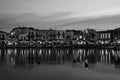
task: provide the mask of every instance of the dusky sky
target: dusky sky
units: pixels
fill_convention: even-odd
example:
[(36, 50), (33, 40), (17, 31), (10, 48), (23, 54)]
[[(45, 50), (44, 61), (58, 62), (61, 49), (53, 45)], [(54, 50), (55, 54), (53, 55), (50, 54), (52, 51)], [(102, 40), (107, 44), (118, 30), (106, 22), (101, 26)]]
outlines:
[(22, 26), (33, 27), (39, 29), (50, 29), (48, 28), (57, 29), (82, 29), (91, 28), (99, 30), (112, 29), (118, 27), (120, 27), (120, 0), (0, 0), (0, 30), (6, 31), (10, 31), (13, 28), (18, 26)]

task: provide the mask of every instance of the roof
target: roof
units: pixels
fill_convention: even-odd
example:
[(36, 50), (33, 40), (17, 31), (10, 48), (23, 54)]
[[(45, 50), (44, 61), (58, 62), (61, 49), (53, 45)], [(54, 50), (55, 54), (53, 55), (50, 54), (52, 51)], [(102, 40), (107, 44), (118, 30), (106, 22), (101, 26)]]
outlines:
[(0, 31), (0, 33), (6, 33), (8, 32)]
[(106, 33), (114, 31), (112, 30), (108, 30), (104, 31), (97, 31), (97, 33)]
[(11, 31), (11, 32), (18, 29), (28, 29), (33, 30), (35, 28), (29, 27), (15, 27), (17, 28), (13, 28)]
[(82, 34), (84, 33), (81, 31), (74, 31), (74, 33), (75, 35)]

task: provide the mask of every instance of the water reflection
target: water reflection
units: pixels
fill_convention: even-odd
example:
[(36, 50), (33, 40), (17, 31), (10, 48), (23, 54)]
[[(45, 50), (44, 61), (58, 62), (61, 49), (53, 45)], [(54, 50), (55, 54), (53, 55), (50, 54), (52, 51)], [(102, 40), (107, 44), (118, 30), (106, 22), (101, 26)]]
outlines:
[(120, 62), (120, 50), (103, 49), (35, 49), (29, 48), (31, 49), (0, 49), (0, 66), (4, 65), (8, 66), (17, 67), (25, 67), (37, 65), (51, 65), (74, 63), (79, 63), (81, 64), (85, 62), (85, 60), (88, 60), (88, 63), (91, 64), (101, 63), (108, 64), (114, 64), (115, 66), (115, 67), (119, 68)]

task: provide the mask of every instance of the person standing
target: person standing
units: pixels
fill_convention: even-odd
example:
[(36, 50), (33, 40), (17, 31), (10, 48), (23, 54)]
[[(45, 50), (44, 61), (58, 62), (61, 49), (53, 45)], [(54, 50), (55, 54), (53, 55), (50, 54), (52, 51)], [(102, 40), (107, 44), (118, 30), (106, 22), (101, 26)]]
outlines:
[(88, 60), (86, 58), (84, 65), (87, 70), (88, 68)]

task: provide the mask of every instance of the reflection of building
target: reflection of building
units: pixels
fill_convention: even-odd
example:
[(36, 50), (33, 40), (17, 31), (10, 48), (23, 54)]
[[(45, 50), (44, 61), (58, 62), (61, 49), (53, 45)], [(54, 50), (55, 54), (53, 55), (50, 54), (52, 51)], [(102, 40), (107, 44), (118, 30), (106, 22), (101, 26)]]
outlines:
[(113, 61), (111, 60), (115, 60), (111, 58), (113, 57), (111, 50), (102, 49), (101, 51), (100, 49), (100, 59), (102, 63), (111, 63)]
[(11, 66), (17, 66), (15, 67), (20, 66), (27, 66), (25, 65), (30, 66), (27, 64), (60, 64), (65, 62), (63, 61), (70, 58), (66, 58), (67, 56), (67, 55), (64, 51), (64, 55), (62, 50), (50, 49), (39, 49), (41, 50), (35, 49), (16, 49), (18, 50), (14, 49), (9, 49), (6, 54), (8, 53), (10, 54), (5, 56), (5, 57), (9, 56), (9, 61)]
[(108, 64), (112, 64), (112, 65), (114, 64), (119, 65), (120, 63), (120, 54), (119, 56), (120, 50), (101, 49), (96, 49), (98, 50), (94, 49), (50, 49), (46, 48), (38, 49), (33, 48), (25, 49), (19, 48), (21, 49), (0, 49), (0, 61), (1, 59), (0, 63), (5, 63), (9, 64), (14, 67), (15, 65), (15, 67), (20, 66), (18, 67), (22, 66), (29, 67), (29, 64), (33, 65), (36, 64), (55, 64), (72, 63), (74, 59), (78, 63), (84, 63), (86, 59), (88, 60), (89, 64), (103, 63)]

